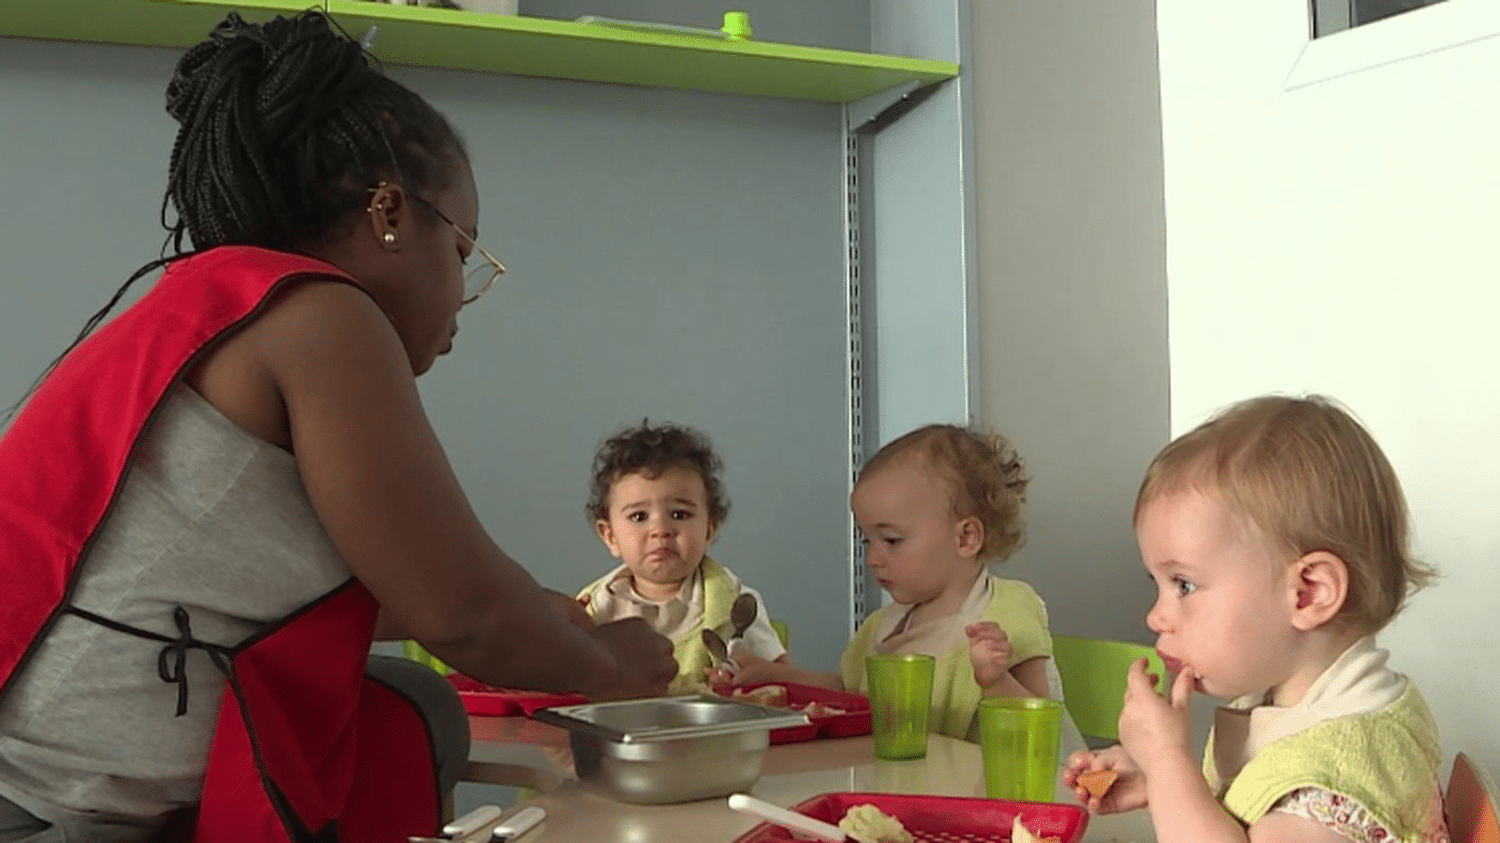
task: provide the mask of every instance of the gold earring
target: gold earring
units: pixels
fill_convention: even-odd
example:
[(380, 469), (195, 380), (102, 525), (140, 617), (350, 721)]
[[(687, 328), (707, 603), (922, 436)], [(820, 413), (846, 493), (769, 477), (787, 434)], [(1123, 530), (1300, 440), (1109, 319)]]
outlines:
[(395, 245), (396, 241), (396, 235), (391, 232), (386, 232), (383, 236), (383, 241), (388, 245)]

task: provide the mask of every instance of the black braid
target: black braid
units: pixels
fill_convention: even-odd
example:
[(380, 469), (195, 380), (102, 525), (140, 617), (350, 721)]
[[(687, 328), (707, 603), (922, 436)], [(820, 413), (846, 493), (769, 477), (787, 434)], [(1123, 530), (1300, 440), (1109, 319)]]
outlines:
[[(468, 159), (463, 143), (444, 117), (414, 93), (383, 75), (367, 53), (320, 12), (309, 11), (250, 25), (233, 12), (181, 58), (166, 91), (166, 111), (181, 125), (172, 148), (160, 219), (168, 234), (161, 257), (136, 271), (88, 321), (72, 344), (47, 367), (48, 372), (103, 321), (134, 281), (168, 263), (220, 245), (249, 245), (294, 252), (339, 232), (368, 201), (368, 189), (383, 179), (430, 196), (447, 187), (456, 162)], [(8, 422), (46, 373), (5, 414)]]

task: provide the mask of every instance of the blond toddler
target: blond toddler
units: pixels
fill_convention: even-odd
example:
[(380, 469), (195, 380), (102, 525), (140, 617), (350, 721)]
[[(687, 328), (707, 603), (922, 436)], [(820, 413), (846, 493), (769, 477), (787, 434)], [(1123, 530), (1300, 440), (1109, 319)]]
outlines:
[[(992, 696), (1034, 696), (1060, 698), (1060, 687), (1051, 660), (1051, 642), (1045, 606), (1029, 584), (989, 574), (986, 563), (1007, 559), (1024, 541), (1022, 511), (1028, 479), (1021, 459), (1005, 437), (952, 425), (929, 425), (905, 434), (882, 448), (862, 469), (849, 503), (866, 547), (866, 565), (893, 601), (864, 620), (843, 654), (838, 675), (741, 659), (740, 681), (780, 680), (867, 693), (865, 656), (876, 653), (924, 653), (937, 658), (930, 722), (932, 731), (972, 741), (976, 735), (975, 714), (980, 698)], [(1066, 744), (1081, 746), (1081, 739), (1070, 737)], [(1064, 730), (1076, 737), (1070, 720)]]
[[(1387, 667), (1387, 654), (1373, 639), (1434, 572), (1408, 556), (1406, 504), (1396, 475), (1367, 430), (1329, 399), (1268, 396), (1242, 402), (1167, 446), (1150, 465), (1136, 500), (1135, 524), (1141, 555), (1159, 593), (1146, 618), (1167, 669), (1178, 674), (1165, 696), (1156, 693), (1142, 659), (1130, 669), (1117, 746), (1070, 757), (1063, 780), (1074, 787), (1079, 773), (1110, 768), (1120, 778), (1101, 800), (1076, 791), (1097, 812), (1149, 807), (1159, 843), (1282, 843), (1286, 841), (1446, 841), (1437, 776), (1440, 750), (1435, 722), (1412, 681)], [(1234, 702), (1218, 710), (1201, 769), (1189, 752), (1189, 702), (1194, 691)]]

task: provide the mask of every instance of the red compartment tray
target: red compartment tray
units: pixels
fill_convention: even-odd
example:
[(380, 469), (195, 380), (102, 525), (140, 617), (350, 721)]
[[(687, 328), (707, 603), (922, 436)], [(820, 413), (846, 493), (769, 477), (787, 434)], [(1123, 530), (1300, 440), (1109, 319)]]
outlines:
[[(869, 804), (899, 820), (919, 843), (1009, 843), (1015, 817), (1019, 814), (1028, 830), (1040, 837), (1059, 837), (1066, 843), (1080, 842), (1088, 823), (1088, 814), (1080, 805), (1022, 802), (976, 798), (897, 794), (840, 792), (818, 795), (793, 806), (792, 810), (835, 825), (853, 806)], [(733, 843), (791, 843), (796, 840), (789, 831), (778, 826), (762, 823), (734, 839)]]
[(577, 694), (554, 694), (545, 692), (497, 687), (488, 685), (461, 673), (448, 674), (448, 680), (456, 689), (467, 712), (472, 715), (505, 716), (527, 716), (539, 709), (555, 706), (580, 704), (588, 702), (587, 698)]
[(786, 688), (789, 707), (799, 708), (814, 701), (843, 710), (843, 714), (809, 715), (810, 725), (795, 726), (772, 730), (769, 734), (770, 744), (783, 744), (822, 738), (841, 738), (871, 733), (870, 708), (868, 697), (862, 695), (789, 682), (761, 682), (738, 685), (716, 685), (711, 689), (717, 694), (728, 697), (736, 690), (745, 691), (769, 685), (778, 685)]

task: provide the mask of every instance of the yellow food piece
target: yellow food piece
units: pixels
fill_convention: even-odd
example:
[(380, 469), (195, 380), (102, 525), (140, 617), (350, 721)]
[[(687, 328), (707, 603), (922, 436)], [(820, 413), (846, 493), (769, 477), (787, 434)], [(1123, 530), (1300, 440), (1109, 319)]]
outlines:
[(865, 804), (851, 807), (837, 824), (845, 833), (859, 843), (913, 843), (913, 837), (896, 818), (882, 812), (873, 805)]

